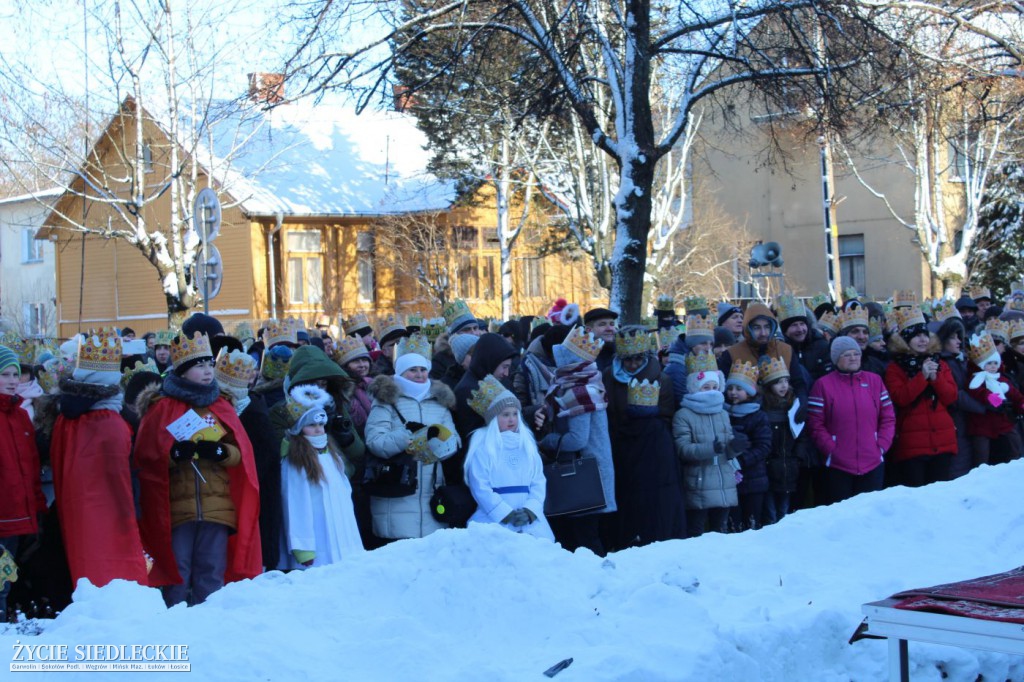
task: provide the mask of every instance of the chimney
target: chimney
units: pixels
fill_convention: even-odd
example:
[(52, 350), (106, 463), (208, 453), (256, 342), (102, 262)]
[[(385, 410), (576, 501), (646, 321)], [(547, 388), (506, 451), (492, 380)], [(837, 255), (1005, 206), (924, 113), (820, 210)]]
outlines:
[(248, 73), (249, 87), (248, 93), (250, 101), (259, 104), (280, 104), (284, 99), (284, 75), (280, 73)]
[(392, 89), (393, 101), (393, 109), (397, 112), (404, 112), (412, 107), (417, 105), (415, 95), (408, 86), (400, 85), (393, 85)]

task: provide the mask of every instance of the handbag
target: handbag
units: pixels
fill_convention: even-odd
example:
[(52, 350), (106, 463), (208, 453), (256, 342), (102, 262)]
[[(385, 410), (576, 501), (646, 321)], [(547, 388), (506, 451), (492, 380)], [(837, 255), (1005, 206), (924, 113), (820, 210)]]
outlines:
[(580, 452), (561, 452), (561, 441), (554, 461), (544, 466), (544, 473), (546, 480), (546, 493), (544, 507), (545, 516), (552, 517), (600, 510), (607, 506), (597, 460), (593, 458), (583, 458)]
[[(406, 451), (389, 459), (385, 459), (372, 455), (368, 456), (363, 481), (363, 489), (369, 496), (385, 498), (397, 498), (409, 496), (415, 494), (418, 488), (418, 461)], [(407, 419), (394, 407), (396, 413), (403, 425), (408, 425)]]
[(452, 527), (464, 528), (477, 508), (477, 504), (466, 484), (448, 484), (436, 487), (430, 501), (430, 507), (432, 515), (438, 522), (447, 524)]

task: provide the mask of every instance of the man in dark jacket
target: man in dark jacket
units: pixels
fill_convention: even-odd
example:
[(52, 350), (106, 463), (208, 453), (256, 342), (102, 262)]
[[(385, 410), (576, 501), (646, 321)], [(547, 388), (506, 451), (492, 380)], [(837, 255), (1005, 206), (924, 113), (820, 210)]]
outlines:
[(829, 344), (822, 334), (810, 324), (807, 310), (801, 301), (791, 296), (780, 296), (778, 304), (778, 316), (780, 320), (780, 326), (784, 339), (792, 348), (797, 360), (810, 376), (812, 383), (832, 370), (829, 354)]
[(589, 310), (583, 317), (585, 331), (592, 333), (596, 338), (600, 338), (604, 344), (595, 362), (599, 370), (603, 371), (610, 366), (615, 356), (615, 338), (617, 330), (617, 324), (618, 314), (606, 308), (599, 307)]

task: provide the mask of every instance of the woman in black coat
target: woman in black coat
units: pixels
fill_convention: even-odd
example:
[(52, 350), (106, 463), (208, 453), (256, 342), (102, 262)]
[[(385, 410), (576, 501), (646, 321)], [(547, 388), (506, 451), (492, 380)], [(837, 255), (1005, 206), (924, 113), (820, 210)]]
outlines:
[(980, 414), (986, 412), (986, 407), (969, 395), (966, 389), (969, 378), (966, 359), (964, 353), (966, 346), (966, 331), (963, 321), (959, 318), (951, 318), (943, 321), (937, 332), (941, 345), (940, 357), (949, 367), (957, 387), (957, 399), (948, 409), (953, 419), (957, 436), (957, 453), (952, 456), (949, 468), (949, 479), (953, 480), (969, 472), (972, 467), (972, 443), (967, 431), (967, 414)]

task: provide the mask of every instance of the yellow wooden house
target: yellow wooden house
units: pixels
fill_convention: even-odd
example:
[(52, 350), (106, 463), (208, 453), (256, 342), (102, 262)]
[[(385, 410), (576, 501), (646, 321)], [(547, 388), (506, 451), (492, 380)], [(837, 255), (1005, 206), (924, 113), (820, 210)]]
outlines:
[[(387, 313), (440, 315), (436, 297), (418, 282), (417, 272), (445, 263), (446, 298), (464, 298), (478, 317), (500, 317), (501, 275), (494, 192), (484, 183), (469, 197), (457, 197), (453, 186), (427, 173), (423, 138), (408, 115), (396, 112), (366, 112), (357, 117), (349, 107), (287, 105), (268, 111), (237, 102), (207, 116), (200, 141), (187, 142), (180, 129), (173, 137), (165, 116), (160, 120), (128, 100), (110, 120), (37, 236), (55, 243), (58, 335), (64, 337), (98, 326), (130, 327), (140, 334), (169, 326), (167, 281), (143, 251), (126, 239), (135, 228), (168, 241), (168, 254), (175, 262), (191, 262), (198, 236), (190, 227), (191, 202), (200, 188), (214, 187), (221, 202), (221, 230), (211, 244), (219, 251), (223, 274), (218, 292), (208, 300), (209, 311), (231, 330), (235, 324), (287, 316), (302, 317), (310, 326), (325, 315), (333, 321), (360, 311), (379, 318)], [(545, 313), (555, 298), (563, 297), (586, 308), (604, 304), (608, 295), (598, 286), (588, 259), (568, 252), (546, 256), (537, 254), (549, 231), (548, 214), (535, 209), (512, 254), (513, 312), (520, 315)], [(437, 241), (401, 241), (396, 234), (415, 222), (430, 223), (442, 236)], [(192, 301), (191, 310), (203, 310), (202, 296)], [(146, 198), (133, 206), (124, 201), (132, 195)], [(193, 283), (193, 268), (184, 269)], [(171, 322), (190, 313), (182, 310)]]

